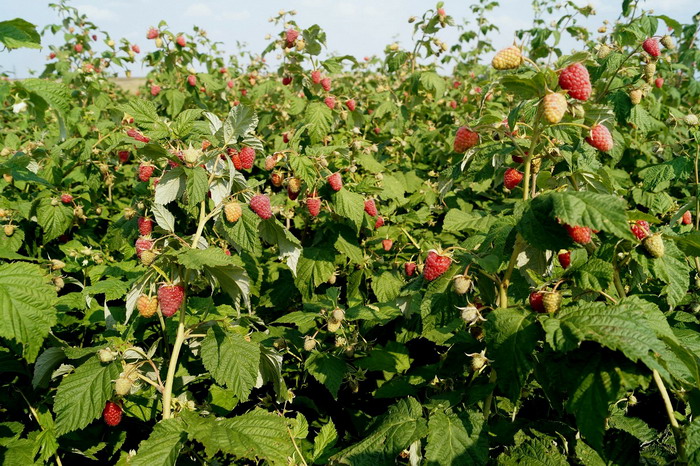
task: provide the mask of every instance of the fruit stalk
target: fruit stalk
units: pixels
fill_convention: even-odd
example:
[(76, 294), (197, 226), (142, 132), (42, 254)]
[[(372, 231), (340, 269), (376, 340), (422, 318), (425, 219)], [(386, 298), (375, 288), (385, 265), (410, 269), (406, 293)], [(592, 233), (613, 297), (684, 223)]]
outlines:
[(513, 251), (503, 279), (499, 285), (498, 306), (502, 308), (507, 307), (508, 303), (507, 289), (508, 289), (510, 281), (518, 256), (522, 249), (523, 241), (519, 233), (516, 238)]
[(652, 373), (654, 381), (658, 388), (664, 403), (676, 445), (678, 457), (682, 464), (687, 464), (687, 459), (682, 438), (683, 434), (677, 421), (674, 414), (674, 411), (670, 397), (663, 381), (659, 373), (656, 369), (653, 369)]

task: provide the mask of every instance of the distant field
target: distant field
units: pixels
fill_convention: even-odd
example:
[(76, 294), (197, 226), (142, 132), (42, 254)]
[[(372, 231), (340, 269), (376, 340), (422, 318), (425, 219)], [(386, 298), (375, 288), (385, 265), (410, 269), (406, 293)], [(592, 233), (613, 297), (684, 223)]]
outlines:
[(129, 78), (123, 78), (113, 78), (112, 81), (122, 88), (132, 93), (136, 93), (139, 87), (145, 83), (146, 79), (141, 77)]

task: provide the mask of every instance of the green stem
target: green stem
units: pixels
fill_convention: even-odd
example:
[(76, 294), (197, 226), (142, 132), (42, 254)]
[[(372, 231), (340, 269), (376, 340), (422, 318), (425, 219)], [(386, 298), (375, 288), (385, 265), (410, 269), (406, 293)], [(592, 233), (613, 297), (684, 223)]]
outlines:
[(683, 443), (682, 432), (674, 414), (674, 411), (670, 397), (662, 379), (658, 371), (655, 368), (652, 372), (654, 381), (658, 388), (664, 403), (676, 444), (677, 452), (678, 457), (683, 464), (687, 464), (687, 459)]
[(513, 250), (503, 279), (499, 284), (499, 288), (498, 307), (504, 308), (508, 306), (508, 302), (507, 291), (510, 283), (510, 279), (514, 270), (518, 255), (519, 255), (522, 250), (523, 244), (524, 242), (519, 234), (517, 234)]
[(618, 265), (616, 257), (613, 262), (613, 281), (616, 289), (621, 300), (626, 297), (626, 293), (619, 274)]
[(185, 339), (185, 327), (186, 305), (185, 307), (186, 298), (183, 298), (183, 303), (181, 304), (179, 318), (177, 333), (170, 360), (163, 395), (163, 419), (168, 419), (172, 417), (171, 407), (174, 378), (177, 367), (178, 360), (182, 345)]
[[(487, 421), (490, 414), (493, 397), (493, 389), (487, 397), (484, 402), (483, 409), (483, 416), (485, 421)], [(488, 383), (494, 385), (497, 379), (496, 371), (492, 368)]]

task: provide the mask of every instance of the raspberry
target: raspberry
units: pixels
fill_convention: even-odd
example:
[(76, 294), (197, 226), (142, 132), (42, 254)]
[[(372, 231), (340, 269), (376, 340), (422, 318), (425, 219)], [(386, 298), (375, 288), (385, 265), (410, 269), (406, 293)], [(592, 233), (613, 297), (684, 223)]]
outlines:
[(172, 317), (181, 306), (184, 296), (184, 286), (177, 284), (179, 285), (162, 285), (158, 290), (158, 301), (160, 305), (161, 313), (166, 317)]
[(660, 45), (659, 41), (655, 38), (648, 38), (642, 44), (643, 48), (650, 56), (654, 57), (658, 57), (660, 54)]
[(383, 250), (388, 251), (392, 248), (393, 244), (393, 241), (390, 239), (385, 239), (383, 240), (382, 241)]
[(642, 244), (649, 254), (654, 258), (660, 258), (664, 256), (665, 250), (664, 244), (662, 239), (661, 234), (658, 233), (653, 235), (649, 236), (644, 239)]
[(314, 84), (318, 84), (320, 83), (322, 78), (321, 76), (321, 72), (319, 70), (315, 70), (311, 72), (311, 77), (312, 81)]
[(479, 137), (478, 133), (471, 131), (468, 127), (462, 126), (457, 130), (453, 145), (454, 151), (458, 153), (463, 153), (468, 149), (476, 145), (479, 141)]
[(236, 201), (232, 201), (224, 204), (224, 214), (227, 221), (234, 223), (240, 218), (242, 214), (242, 210), (240, 204)]
[(384, 220), (382, 216), (378, 216), (375, 222), (374, 228), (376, 229), (381, 227), (385, 224)]
[(74, 50), (79, 53), (81, 53), (83, 50), (83, 45), (79, 43), (74, 46)]
[(150, 297), (142, 293), (137, 300), (136, 305), (138, 311), (141, 316), (145, 318), (149, 318), (153, 316), (157, 310), (158, 306), (158, 301), (157, 297)]
[(229, 89), (233, 88), (234, 84), (234, 81), (232, 80), (228, 80), (227, 82), (227, 86)]
[(320, 83), (325, 92), (329, 92), (331, 89), (331, 79), (329, 78), (323, 78)]
[(570, 65), (560, 72), (558, 83), (561, 88), (568, 91), (569, 95), (573, 98), (584, 101), (588, 100), (592, 91), (589, 74), (585, 66), (580, 63), (577, 63)]
[(243, 169), (251, 169), (253, 166), (255, 158), (255, 150), (250, 147), (245, 147), (241, 149), (239, 154), (241, 165)]
[(179, 35), (176, 39), (176, 43), (181, 47), (185, 47), (186, 45), (186, 41), (184, 37), (185, 36)]
[(464, 295), (471, 289), (472, 283), (471, 279), (467, 276), (461, 274), (456, 276), (455, 276), (452, 283), (452, 287), (456, 294), (460, 295)]
[(440, 255), (436, 252), (431, 250), (428, 254), (425, 263), (423, 271), (423, 276), (426, 280), (431, 281), (439, 277), (444, 273), (445, 273), (451, 264), (451, 257)]
[(125, 377), (119, 377), (115, 382), (114, 391), (116, 395), (121, 396), (125, 396), (129, 394), (131, 390), (133, 383), (129, 378)]
[(670, 50), (675, 48), (675, 45), (672, 39), (669, 35), (665, 35), (661, 38), (660, 42), (665, 48)]
[(492, 60), (492, 66), (498, 70), (506, 70), (519, 68), (523, 61), (521, 50), (515, 46), (510, 46), (510, 47), (503, 49), (496, 53)]
[(326, 97), (324, 100), (324, 102), (327, 106), (329, 109), (333, 110), (335, 106), (336, 101), (334, 97), (330, 96), (331, 97)]
[(278, 187), (282, 185), (284, 179), (282, 174), (278, 172), (273, 172), (271, 175), (271, 180), (272, 184), (276, 187)]
[(7, 237), (11, 237), (14, 233), (16, 229), (16, 225), (6, 224), (3, 228), (4, 233)]
[(559, 123), (567, 110), (567, 101), (565, 96), (559, 93), (548, 93), (543, 99), (543, 106), (545, 119), (551, 124)]
[(571, 226), (565, 224), (564, 226), (572, 240), (577, 243), (585, 245), (591, 242), (591, 235), (592, 231), (589, 227), (577, 226)]
[(161, 89), (161, 87), (157, 85), (152, 85), (150, 89), (150, 91), (151, 95), (155, 97), (156, 96), (160, 93)]
[(147, 39), (151, 40), (157, 38), (159, 35), (159, 30), (153, 27), (150, 27), (146, 35)]
[(558, 254), (558, 258), (559, 262), (563, 269), (567, 269), (570, 265), (571, 259), (570, 255), (570, 251), (566, 251)]
[(282, 78), (282, 84), (286, 86), (292, 83), (292, 77), (286, 76)]
[(285, 144), (289, 142), (289, 133), (286, 132), (282, 134), (283, 140), (283, 141)]
[(404, 264), (404, 268), (405, 274), (409, 277), (413, 276), (415, 272), (416, 268), (416, 264), (413, 262), (408, 262)]
[(70, 194), (65, 193), (61, 195), (61, 202), (65, 204), (68, 204), (72, 202), (73, 200), (73, 196)]
[(262, 219), (268, 219), (272, 217), (270, 202), (269, 198), (265, 195), (261, 194), (256, 194), (250, 201), (250, 208)]
[[(524, 162), (524, 158), (521, 156), (517, 155), (514, 153), (512, 154), (511, 155), (511, 159), (516, 163), (522, 163)], [(527, 150), (524, 154), (528, 154)]]
[(187, 81), (189, 85), (193, 87), (196, 86), (196, 76), (194, 75), (190, 75), (187, 77)]
[(142, 251), (140, 258), (142, 264), (147, 267), (149, 266), (156, 260), (157, 256), (156, 252), (150, 249), (145, 249), (147, 250)]
[(663, 88), (662, 87), (664, 83), (664, 79), (660, 77), (658, 78), (656, 78), (654, 82), (655, 86), (655, 87), (659, 88)]
[(640, 103), (643, 97), (643, 92), (639, 89), (633, 89), (629, 94), (630, 99), (632, 104), (636, 105)]
[(692, 223), (692, 215), (690, 211), (685, 211), (682, 217), (682, 223), (686, 225), (688, 225)]
[(508, 168), (504, 174), (504, 185), (507, 189), (511, 190), (515, 187), (522, 181), (523, 177), (523, 173), (513, 168)]
[(343, 186), (341, 174), (336, 172), (329, 176), (327, 179), (330, 186), (334, 191), (340, 191)]
[(544, 293), (539, 291), (532, 291), (529, 296), (529, 304), (531, 308), (535, 311), (539, 313), (544, 313), (546, 312), (544, 307), (543, 302)]
[(354, 99), (350, 99), (346, 101), (346, 105), (347, 107), (350, 111), (354, 111), (356, 107), (356, 103)]
[(375, 203), (376, 202), (372, 199), (366, 199), (364, 203), (364, 209), (366, 213), (373, 217), (376, 217), (378, 213)]
[(650, 233), (650, 226), (648, 222), (643, 220), (637, 220), (630, 228), (633, 234), (640, 240), (642, 240), (647, 237)]
[(589, 144), (595, 148), (604, 152), (611, 150), (614, 144), (612, 136), (606, 126), (600, 125), (596, 125), (590, 129), (590, 136), (585, 139)]
[(126, 131), (127, 136), (128, 136), (140, 142), (148, 143), (150, 140), (149, 138), (143, 135), (138, 131), (134, 129), (130, 129)]
[(291, 177), (288, 182), (287, 187), (288, 196), (290, 200), (296, 200), (301, 190), (301, 180), (297, 178)]
[(145, 182), (149, 181), (153, 173), (155, 168), (153, 165), (146, 164), (142, 164), (139, 166), (138, 173), (138, 177), (141, 181)]
[(107, 425), (112, 427), (116, 426), (121, 422), (122, 416), (122, 408), (117, 404), (107, 400), (103, 413), (103, 417), (104, 421)]
[(267, 171), (273, 170), (276, 165), (277, 161), (276, 157), (272, 156), (269, 156), (265, 158), (264, 167)]
[(140, 217), (137, 222), (139, 231), (142, 236), (146, 236), (150, 234), (152, 232), (153, 228), (153, 222), (151, 219), (144, 217)]
[(143, 251), (152, 249), (153, 245), (153, 243), (150, 239), (141, 237), (136, 240), (135, 244), (136, 254), (138, 258), (140, 258)]
[(137, 45), (135, 44), (131, 46), (131, 50), (135, 53), (137, 54), (140, 53), (140, 47)]
[(299, 35), (298, 31), (290, 28), (286, 31), (285, 32), (285, 44), (286, 48), (290, 48), (293, 47), (295, 42)]
[(543, 293), (542, 302), (543, 308), (546, 313), (554, 313), (558, 311), (561, 305), (562, 297), (560, 293), (556, 291)]
[(688, 114), (683, 117), (683, 119), (684, 123), (690, 126), (698, 126), (699, 122), (697, 115), (693, 114)]
[(319, 198), (315, 197), (311, 197), (306, 199), (306, 206), (308, 211), (312, 217), (315, 217), (319, 215), (321, 207), (321, 201)]

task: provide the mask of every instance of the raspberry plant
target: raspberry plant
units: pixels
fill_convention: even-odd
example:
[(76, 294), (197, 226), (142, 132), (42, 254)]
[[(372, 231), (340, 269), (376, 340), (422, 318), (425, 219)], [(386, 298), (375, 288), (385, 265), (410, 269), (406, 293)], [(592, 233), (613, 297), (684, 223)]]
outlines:
[[(227, 58), (199, 27), (191, 34), (154, 22), (138, 44), (113, 40), (65, 1), (54, 5), (63, 21), (42, 32), (64, 35), (65, 44), (52, 48), (40, 78), (1, 82), (0, 243), (1, 457), (10, 464), (98, 462), (139, 465), (189, 463), (258, 464), (506, 464), (546, 461), (559, 464), (694, 464), (700, 461), (699, 388), (700, 192), (696, 70), (698, 21), (686, 25), (623, 1), (620, 20), (593, 33), (578, 24), (592, 9), (540, 0), (532, 28), (517, 32), (515, 44), (497, 52), (485, 40), (493, 1), (471, 6), (478, 23), (458, 25), (459, 13), (442, 4), (409, 19), (416, 41), (406, 49), (391, 43), (382, 57), (328, 56), (324, 30), (295, 22), (295, 12), (281, 11), (271, 19), (270, 43), (260, 56), (243, 51)], [(17, 19), (0, 23), (0, 40), (8, 49), (39, 46), (40, 36), (30, 23)], [(141, 58), (150, 70), (137, 95), (124, 92), (110, 78)], [(558, 44), (563, 32), (579, 40), (582, 52), (564, 54)], [(442, 42), (440, 31), (457, 26), (463, 30), (456, 44)], [(271, 67), (264, 57), (278, 53), (279, 64)]]

